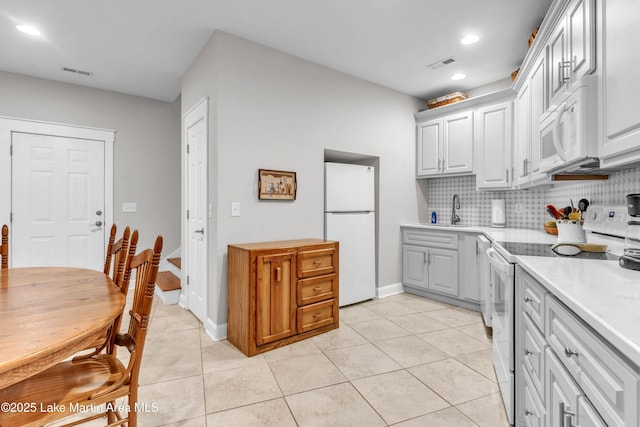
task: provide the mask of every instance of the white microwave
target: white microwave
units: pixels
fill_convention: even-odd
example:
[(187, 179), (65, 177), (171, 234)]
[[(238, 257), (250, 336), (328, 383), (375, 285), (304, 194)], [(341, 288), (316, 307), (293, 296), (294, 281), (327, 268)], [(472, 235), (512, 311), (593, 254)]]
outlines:
[(540, 125), (540, 171), (547, 173), (557, 173), (579, 168), (580, 164), (591, 163), (597, 158), (597, 90), (596, 81), (593, 76), (586, 76), (570, 91), (559, 105), (552, 109), (550, 113), (542, 117)]

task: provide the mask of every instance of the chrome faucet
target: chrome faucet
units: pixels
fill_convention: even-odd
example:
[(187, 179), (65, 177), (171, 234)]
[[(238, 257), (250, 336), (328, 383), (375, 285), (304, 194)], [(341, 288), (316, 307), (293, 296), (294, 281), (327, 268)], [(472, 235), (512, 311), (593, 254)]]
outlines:
[(454, 194), (452, 202), (452, 213), (451, 224), (454, 225), (461, 221), (459, 217), (456, 213), (456, 209), (460, 209), (460, 202), (458, 194)]

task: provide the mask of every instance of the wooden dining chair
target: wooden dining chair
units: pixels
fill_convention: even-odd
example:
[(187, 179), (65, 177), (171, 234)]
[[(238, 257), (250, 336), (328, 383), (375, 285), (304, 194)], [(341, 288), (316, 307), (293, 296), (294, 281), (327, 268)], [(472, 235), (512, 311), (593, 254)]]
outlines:
[[(126, 298), (130, 284), (131, 272), (130, 267), (127, 271), (127, 259), (134, 255), (137, 248), (138, 233), (135, 229), (133, 235), (130, 241), (130, 227), (126, 227), (122, 237), (116, 242), (114, 242), (116, 236), (117, 228), (114, 223), (111, 228), (104, 268), (104, 273), (108, 275), (112, 272), (112, 279)], [(105, 334), (86, 346), (84, 350), (93, 350), (84, 355), (88, 357), (92, 356), (106, 349), (108, 352), (112, 345), (109, 339), (112, 335), (119, 332), (122, 316), (120, 315), (109, 330), (104, 332)]]
[[(116, 224), (113, 224), (110, 231), (110, 235), (106, 251), (104, 270), (104, 273), (110, 276), (115, 283), (121, 288), (124, 269), (128, 250), (130, 234), (130, 230), (128, 226), (125, 229), (122, 237), (115, 243), (117, 228)], [(126, 290), (124, 292), (126, 296)]]
[[(105, 413), (96, 414), (90, 411), (88, 416), (81, 423), (107, 416), (108, 427), (122, 426), (137, 427), (137, 413), (139, 374), (149, 323), (155, 285), (163, 242), (162, 236), (158, 236), (153, 249), (147, 249), (128, 258), (125, 273), (135, 271), (135, 285), (132, 307), (129, 313), (130, 321), (127, 333), (113, 335), (114, 346), (126, 348), (130, 353), (129, 363), (125, 366), (113, 353), (102, 353), (87, 357), (83, 356), (60, 363), (32, 377), (0, 390), (0, 402), (11, 402), (17, 407), (34, 408), (33, 411), (0, 412), (0, 426), (37, 426), (70, 416), (84, 408), (98, 409), (99, 405), (107, 403)], [(127, 407), (132, 411), (119, 413), (115, 401), (123, 396), (128, 398)], [(132, 241), (137, 241), (137, 230), (133, 232)], [(64, 410), (46, 410), (52, 408), (64, 408)], [(65, 425), (76, 425), (77, 421)]]
[(1, 239), (0, 249), (1, 263), (1, 269), (8, 269), (9, 255), (9, 247), (8, 238), (9, 230), (6, 224), (2, 226)]

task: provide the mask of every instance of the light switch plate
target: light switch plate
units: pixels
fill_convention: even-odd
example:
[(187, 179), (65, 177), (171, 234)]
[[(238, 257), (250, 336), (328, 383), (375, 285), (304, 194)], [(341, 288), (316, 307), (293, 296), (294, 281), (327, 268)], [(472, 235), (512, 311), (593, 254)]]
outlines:
[(231, 205), (231, 216), (234, 217), (239, 217), (240, 215), (240, 202), (232, 202)]
[(123, 202), (122, 205), (122, 212), (137, 212), (137, 203), (133, 202)]

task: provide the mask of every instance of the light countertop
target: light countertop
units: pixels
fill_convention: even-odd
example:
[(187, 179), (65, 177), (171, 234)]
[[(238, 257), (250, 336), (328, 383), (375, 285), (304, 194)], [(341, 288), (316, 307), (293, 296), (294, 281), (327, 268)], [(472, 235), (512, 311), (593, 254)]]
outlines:
[[(640, 367), (640, 272), (621, 268), (617, 261), (552, 257), (516, 256), (511, 258), (539, 281), (553, 294), (624, 355)], [(557, 243), (557, 237), (538, 230), (465, 226), (446, 226), (426, 224), (407, 224), (400, 227), (409, 228), (421, 228), (445, 231), (482, 233), (495, 242), (510, 242)]]

